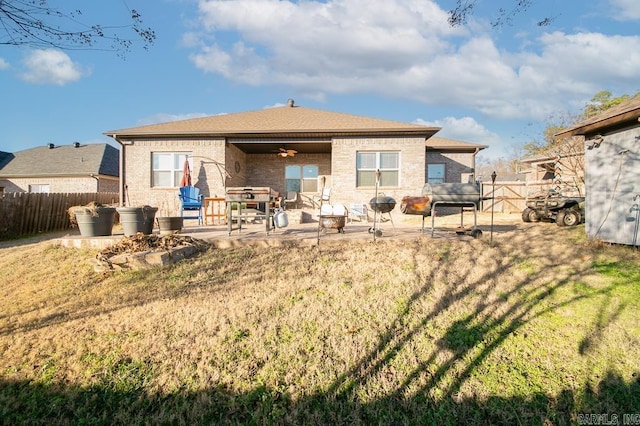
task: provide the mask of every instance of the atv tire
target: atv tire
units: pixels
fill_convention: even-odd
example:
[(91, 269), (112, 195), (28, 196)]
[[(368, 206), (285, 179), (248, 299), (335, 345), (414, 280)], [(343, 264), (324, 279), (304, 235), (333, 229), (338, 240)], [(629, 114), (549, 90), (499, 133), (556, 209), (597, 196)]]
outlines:
[(538, 222), (540, 219), (536, 211), (535, 210), (528, 207), (526, 207), (522, 212), (522, 220), (525, 222)]
[(581, 223), (582, 219), (580, 212), (574, 209), (565, 209), (558, 212), (556, 219), (556, 224), (559, 226), (575, 226)]

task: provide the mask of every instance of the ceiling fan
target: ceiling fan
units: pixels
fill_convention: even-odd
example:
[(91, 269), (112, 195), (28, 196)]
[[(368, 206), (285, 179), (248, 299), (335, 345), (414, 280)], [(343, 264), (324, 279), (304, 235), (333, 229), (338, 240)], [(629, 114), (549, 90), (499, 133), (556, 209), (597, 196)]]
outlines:
[(296, 156), (294, 155), (297, 154), (297, 151), (292, 149), (279, 148), (279, 152), (276, 154), (279, 156), (283, 157), (283, 158)]

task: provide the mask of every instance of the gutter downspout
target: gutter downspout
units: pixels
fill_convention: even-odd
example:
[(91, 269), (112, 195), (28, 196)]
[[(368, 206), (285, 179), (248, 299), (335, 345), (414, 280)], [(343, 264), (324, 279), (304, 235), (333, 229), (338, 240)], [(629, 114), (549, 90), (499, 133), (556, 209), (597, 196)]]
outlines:
[(478, 147), (476, 147), (472, 157), (472, 161), (473, 179), (473, 183), (477, 182), (476, 181), (476, 157), (480, 150), (480, 148)]
[(125, 149), (126, 145), (118, 139), (116, 134), (110, 135), (121, 147), (119, 151), (119, 206), (124, 206), (124, 193), (125, 171)]
[(99, 175), (93, 174), (95, 173), (90, 173), (89, 176), (94, 179), (96, 180), (96, 192), (100, 192), (100, 179)]

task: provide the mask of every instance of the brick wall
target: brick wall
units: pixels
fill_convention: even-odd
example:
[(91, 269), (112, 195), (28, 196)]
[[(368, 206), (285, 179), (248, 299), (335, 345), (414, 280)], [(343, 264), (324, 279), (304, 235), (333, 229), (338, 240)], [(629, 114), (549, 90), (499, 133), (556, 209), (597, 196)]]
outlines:
[[(318, 165), (319, 178), (323, 176), (327, 177), (327, 185), (330, 185), (331, 165), (331, 154), (308, 154), (300, 153), (292, 157), (282, 157), (275, 154), (253, 154), (247, 155), (247, 177), (246, 182), (247, 186), (268, 186), (278, 191), (281, 195), (285, 195), (285, 167), (288, 165)], [(309, 198), (316, 193), (302, 193), (302, 198)]]
[[(226, 187), (234, 187), (247, 186), (247, 175), (248, 171), (247, 166), (247, 155), (234, 145), (227, 145), (225, 164), (228, 165), (226, 169), (229, 174), (226, 178)], [(217, 194), (224, 197), (224, 188)]]
[(205, 196), (224, 194), (224, 183), (220, 175), (224, 176), (225, 143), (224, 139), (209, 140), (195, 139), (181, 139), (179, 140), (137, 140), (130, 145), (124, 145), (123, 149), (124, 165), (124, 182), (127, 186), (124, 196), (125, 204), (130, 206), (149, 205), (159, 208), (157, 216), (179, 215), (180, 205), (178, 194), (178, 188), (160, 188), (151, 186), (152, 176), (152, 152), (189, 152), (193, 155), (192, 168), (192, 184), (198, 187)]
[[(352, 138), (337, 138), (333, 140), (332, 151), (332, 189), (331, 200), (332, 204), (340, 203), (348, 207), (353, 203), (368, 205), (369, 200), (375, 196), (375, 187), (356, 188), (356, 152), (361, 151), (400, 151), (400, 171), (399, 186), (391, 188), (379, 188), (379, 192), (392, 197), (399, 203), (403, 196), (419, 194), (425, 180), (425, 149), (424, 138), (368, 138), (364, 139)], [(401, 214), (398, 207), (392, 212), (394, 219)]]
[[(469, 181), (469, 176), (473, 175), (474, 171), (474, 157), (472, 153), (450, 153), (438, 151), (427, 150), (426, 159), (426, 164), (445, 164), (445, 182), (450, 183), (454, 183), (461, 182), (465, 183)], [(425, 167), (425, 174), (426, 172), (426, 165)]]
[[(375, 187), (356, 188), (356, 152), (361, 151), (400, 151), (400, 169), (399, 186), (391, 188), (380, 187), (378, 192), (393, 197), (399, 203), (404, 195), (420, 195), (425, 181), (425, 160), (431, 163), (446, 163), (446, 182), (466, 182), (468, 174), (472, 173), (473, 153), (445, 153), (433, 151), (426, 152), (424, 138), (395, 138), (391, 137), (371, 138), (347, 138), (335, 138), (332, 142), (332, 152), (324, 154), (310, 154), (300, 153), (292, 157), (284, 158), (274, 154), (246, 154), (234, 145), (225, 143), (224, 139), (209, 140), (191, 139), (153, 141), (149, 140), (137, 140), (131, 145), (124, 145), (125, 173), (128, 190), (125, 194), (125, 204), (130, 205), (150, 205), (160, 207), (159, 215), (179, 214), (178, 188), (151, 188), (151, 153), (156, 152), (191, 152), (193, 156), (192, 182), (207, 196), (225, 196), (225, 187), (248, 186), (268, 186), (285, 195), (285, 165), (319, 165), (319, 178), (326, 177), (326, 186), (331, 188), (331, 204), (343, 204), (348, 207), (352, 204), (367, 204), (375, 193)], [(313, 194), (302, 193), (304, 206), (310, 208)], [(403, 216), (397, 207), (393, 212), (394, 220)]]
[(115, 187), (104, 190), (99, 188), (98, 181), (94, 178), (88, 176), (85, 177), (35, 178), (21, 178), (5, 180), (6, 184), (0, 184), (0, 186), (5, 186), (5, 192), (29, 192), (29, 185), (49, 185), (49, 193), (83, 193), (106, 192), (117, 192), (118, 184), (116, 179)]

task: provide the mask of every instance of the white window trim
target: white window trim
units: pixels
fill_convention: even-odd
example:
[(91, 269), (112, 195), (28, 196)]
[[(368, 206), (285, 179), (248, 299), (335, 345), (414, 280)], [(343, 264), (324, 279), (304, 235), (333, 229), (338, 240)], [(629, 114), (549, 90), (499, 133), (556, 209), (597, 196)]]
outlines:
[[(47, 183), (45, 184), (29, 184), (29, 193), (50, 193), (51, 191), (51, 185)], [(34, 189), (39, 189), (36, 191), (32, 190)], [(42, 189), (47, 189), (43, 191)]]
[[(292, 164), (286, 166), (289, 167), (299, 167), (300, 172), (300, 176), (301, 176), (299, 180), (300, 184), (300, 193), (314, 193), (318, 192), (318, 181), (320, 174), (319, 172), (320, 168), (318, 164)], [(304, 178), (304, 168), (309, 166), (317, 167), (318, 175), (314, 178)], [(305, 186), (304, 183), (306, 181), (313, 181), (314, 179), (316, 182), (316, 191), (304, 191)], [(286, 181), (289, 180), (294, 180), (286, 177), (286, 167), (285, 168), (285, 189), (286, 187)]]
[[(392, 188), (401, 187), (401, 151), (395, 150), (380, 150), (376, 151), (357, 151), (356, 156), (361, 153), (372, 153), (376, 154), (376, 167), (372, 169), (370, 168), (358, 168), (356, 159), (356, 176), (359, 171), (374, 171), (380, 170), (381, 173), (385, 171), (397, 171), (398, 177), (396, 185), (390, 186), (384, 186), (380, 185), (380, 187), (388, 188)], [(393, 153), (397, 154), (398, 158), (398, 168), (387, 168), (385, 169), (380, 167), (380, 153)], [(373, 186), (363, 185), (359, 185), (356, 178), (356, 188), (370, 188), (375, 186), (375, 183)]]
[[(180, 184), (180, 180), (174, 182), (175, 176), (175, 171), (183, 171), (183, 165), (178, 165), (176, 169), (158, 169), (158, 171), (169, 171), (171, 178), (171, 185), (167, 186), (160, 185), (156, 185), (154, 179), (154, 173), (157, 171), (154, 168), (154, 155), (172, 155), (173, 157), (182, 155), (187, 156), (187, 160), (188, 160), (192, 178), (193, 183), (193, 153), (189, 151), (153, 151), (151, 154), (151, 174), (150, 178), (151, 182), (151, 188), (177, 188)], [(171, 161), (174, 163), (175, 158)]]

